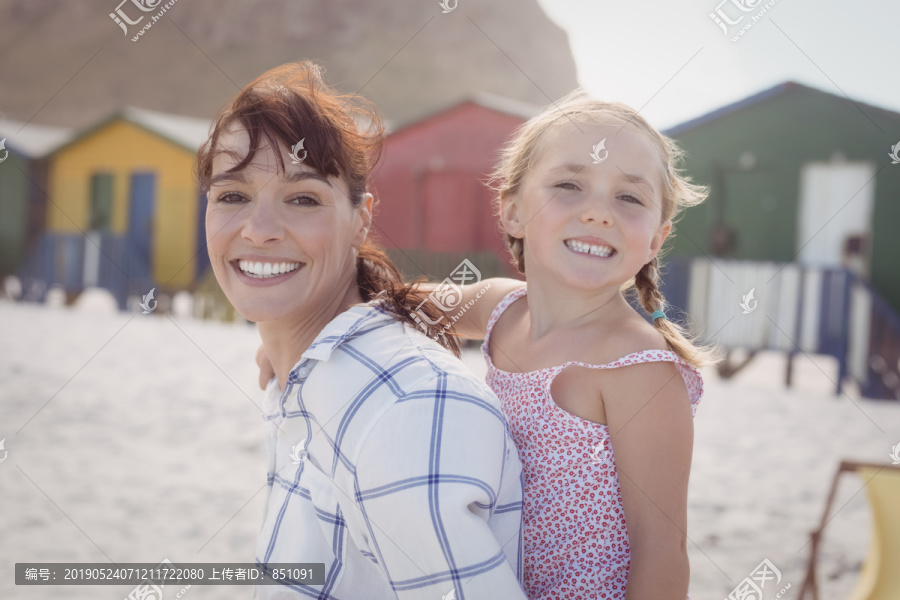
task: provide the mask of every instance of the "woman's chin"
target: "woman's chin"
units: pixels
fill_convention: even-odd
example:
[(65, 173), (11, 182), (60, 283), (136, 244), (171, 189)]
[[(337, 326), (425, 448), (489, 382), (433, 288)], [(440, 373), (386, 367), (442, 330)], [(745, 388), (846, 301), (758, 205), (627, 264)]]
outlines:
[(286, 306), (272, 306), (259, 303), (245, 303), (232, 301), (232, 305), (237, 313), (247, 320), (254, 323), (260, 323), (270, 321), (281, 321), (290, 315), (291, 311), (286, 310)]

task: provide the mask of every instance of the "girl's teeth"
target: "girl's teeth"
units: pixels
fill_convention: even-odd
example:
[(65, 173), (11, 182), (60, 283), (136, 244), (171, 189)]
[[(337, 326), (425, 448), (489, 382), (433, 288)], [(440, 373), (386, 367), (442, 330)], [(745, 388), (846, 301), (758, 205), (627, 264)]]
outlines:
[(276, 276), (296, 270), (300, 265), (300, 263), (271, 263), (253, 262), (240, 260), (238, 265), (241, 271), (246, 275), (256, 278), (267, 278)]
[(586, 253), (602, 257), (607, 257), (613, 254), (614, 250), (613, 248), (605, 246), (593, 245), (575, 240), (568, 240), (564, 243), (571, 249), (577, 252)]

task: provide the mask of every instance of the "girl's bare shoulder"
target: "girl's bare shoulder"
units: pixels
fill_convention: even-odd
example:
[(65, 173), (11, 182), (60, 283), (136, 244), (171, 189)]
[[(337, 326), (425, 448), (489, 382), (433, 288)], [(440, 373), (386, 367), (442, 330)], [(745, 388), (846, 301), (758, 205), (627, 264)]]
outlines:
[(594, 364), (607, 364), (629, 355), (643, 351), (650, 351), (657, 350), (666, 351), (671, 350), (664, 336), (638, 314), (634, 314), (618, 320), (610, 326), (592, 328), (591, 336), (596, 342), (589, 345), (585, 345), (583, 351), (591, 356), (592, 360), (587, 362)]

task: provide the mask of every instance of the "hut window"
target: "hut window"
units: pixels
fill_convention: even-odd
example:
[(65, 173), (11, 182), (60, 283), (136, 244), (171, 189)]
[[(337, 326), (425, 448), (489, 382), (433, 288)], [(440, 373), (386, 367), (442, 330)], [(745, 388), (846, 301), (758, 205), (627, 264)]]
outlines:
[(95, 173), (91, 179), (90, 221), (89, 230), (109, 230), (111, 227), (111, 220), (113, 193), (113, 175), (109, 173)]

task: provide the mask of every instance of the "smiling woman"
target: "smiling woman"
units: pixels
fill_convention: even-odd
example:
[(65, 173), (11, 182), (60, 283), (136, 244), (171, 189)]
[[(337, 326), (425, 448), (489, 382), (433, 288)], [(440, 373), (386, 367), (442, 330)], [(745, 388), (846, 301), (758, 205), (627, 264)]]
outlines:
[(251, 82), (217, 115), (209, 139), (199, 152), (197, 169), (202, 189), (208, 193), (207, 242), (212, 268), (222, 289), (238, 312), (256, 324), (276, 375), (267, 384), (263, 410), (267, 424), (268, 487), (264, 519), (257, 545), (257, 563), (264, 568), (273, 563), (325, 563), (325, 581), (289, 580), (278, 586), (258, 586), (257, 598), (440, 598), (455, 590), (459, 597), (525, 599), (521, 586), (521, 464), (496, 396), (447, 350), (459, 351), (454, 338), (447, 338), (445, 348), (433, 340), (441, 328), (419, 331), (410, 314), (419, 309), (437, 323), (442, 313), (409, 284), (369, 238), (374, 200), (366, 185), (380, 152), (384, 128), (374, 110), (358, 97), (340, 96), (322, 82), (320, 69), (309, 62), (279, 66)]
[[(336, 247), (355, 254), (356, 264), (340, 265), (344, 278), (340, 283), (352, 293), (355, 289), (345, 278), (353, 272), (363, 302), (378, 296), (387, 299), (386, 307), (402, 320), (416, 326), (410, 314), (426, 298), (410, 285), (404, 285), (401, 274), (366, 234), (371, 226), (373, 199), (366, 189), (369, 174), (381, 155), (384, 125), (374, 107), (359, 96), (341, 96), (323, 83), (320, 69), (311, 63), (285, 64), (261, 75), (224, 107), (215, 120), (211, 136), (198, 153), (197, 169), (201, 188), (210, 198), (207, 222), (211, 259), (224, 243), (220, 237), (230, 222), (233, 211), (247, 212), (243, 207), (253, 199), (248, 193), (252, 178), (271, 195), (282, 189), (294, 196), (285, 200), (283, 208), (301, 220), (357, 216), (357, 236), (352, 246), (345, 240), (332, 239)], [(257, 265), (264, 271), (278, 257), (229, 256), (229, 266), (238, 275), (241, 259), (249, 269), (242, 274), (250, 274)], [(225, 263), (214, 260), (213, 268), (220, 284), (227, 285), (232, 280), (223, 278)], [(435, 322), (443, 315), (428, 302), (420, 308)], [(454, 336), (441, 336), (455, 354), (460, 352)], [(301, 158), (290, 150), (298, 144), (305, 150)], [(440, 328), (433, 325), (429, 336), (433, 338)], [(291, 168), (286, 168), (285, 156), (291, 159)], [(251, 321), (261, 320), (246, 315), (236, 306)], [(293, 265), (300, 261), (284, 260)], [(270, 183), (278, 175), (278, 183)]]

